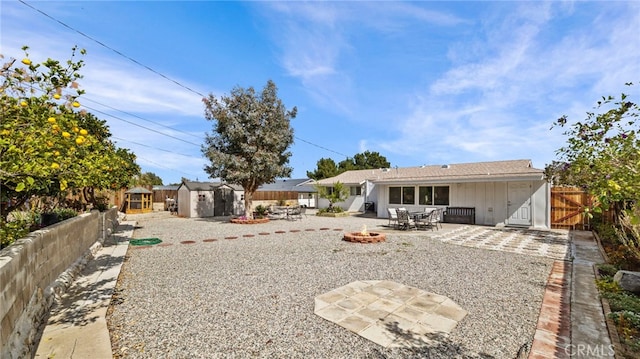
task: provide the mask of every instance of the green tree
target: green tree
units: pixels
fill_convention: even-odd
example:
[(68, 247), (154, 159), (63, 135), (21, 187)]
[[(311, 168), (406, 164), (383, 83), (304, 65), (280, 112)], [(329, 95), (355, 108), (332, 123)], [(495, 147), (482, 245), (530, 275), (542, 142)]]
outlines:
[(146, 186), (163, 185), (162, 179), (154, 173), (150, 172), (146, 172), (139, 175), (133, 176), (130, 183), (130, 187), (141, 186)]
[(218, 177), (231, 184), (241, 185), (244, 190), (245, 215), (250, 219), (252, 214), (252, 197), (260, 185), (275, 182), (276, 178), (289, 178), (293, 169), (288, 165), (291, 154), (289, 148), (293, 141), (293, 130), (290, 125), (290, 120), (296, 117), (297, 109), (287, 110), (277, 95), (277, 88), (274, 82), (269, 80), (259, 95), (251, 86), (247, 89), (239, 87), (234, 88), (229, 96), (222, 96), (219, 100), (211, 94), (204, 99), (206, 119), (214, 123), (212, 134), (207, 134), (201, 151), (212, 163), (204, 168), (211, 178)]
[(340, 172), (344, 172), (350, 170), (372, 169), (383, 168), (388, 168), (391, 166), (385, 157), (376, 152), (365, 151), (365, 152), (356, 154), (353, 158), (349, 158), (340, 162), (338, 165)]
[(321, 158), (317, 163), (317, 168), (314, 172), (307, 171), (307, 177), (316, 180), (333, 177), (340, 173), (336, 164), (331, 158)]
[[(83, 65), (82, 60), (74, 60), (78, 48), (73, 48), (71, 59), (64, 64), (56, 60), (49, 59), (41, 64), (34, 63), (29, 59), (28, 47), (24, 47), (25, 55), (21, 62), (13, 59), (4, 64), (0, 70), (2, 81), (0, 89), (0, 109), (2, 116), (0, 127), (0, 176), (1, 212), (3, 218), (34, 196), (58, 196), (68, 190), (86, 187), (109, 188), (119, 185), (118, 176), (124, 171), (139, 171), (135, 162), (135, 156), (125, 150), (117, 149), (109, 140), (110, 133), (104, 123), (80, 108), (79, 98), (83, 93), (78, 87), (79, 71)], [(126, 173), (127, 181), (132, 174)]]
[(560, 158), (546, 168), (547, 177), (557, 183), (580, 186), (597, 199), (593, 210), (598, 213), (614, 204), (618, 210), (625, 208), (625, 203), (640, 200), (640, 139), (638, 135), (638, 119), (640, 108), (636, 98), (633, 103), (631, 97), (623, 93), (618, 100), (614, 96), (603, 97), (594, 108), (601, 113), (588, 112), (585, 120), (570, 124), (566, 116), (559, 117), (552, 127), (568, 127), (564, 134), (568, 136), (567, 144), (556, 152)]
[(391, 165), (385, 157), (376, 152), (365, 151), (365, 152), (356, 154), (353, 158), (348, 158), (336, 164), (331, 158), (322, 158), (318, 161), (316, 170), (312, 172), (307, 171), (307, 176), (312, 179), (318, 180), (333, 177), (341, 173), (351, 170), (389, 168)]
[(338, 181), (334, 183), (332, 187), (329, 187), (317, 185), (315, 187), (318, 194), (320, 198), (326, 199), (330, 202), (329, 207), (330, 212), (334, 207), (334, 203), (344, 202), (348, 198), (349, 194), (349, 188), (344, 186), (341, 182)]

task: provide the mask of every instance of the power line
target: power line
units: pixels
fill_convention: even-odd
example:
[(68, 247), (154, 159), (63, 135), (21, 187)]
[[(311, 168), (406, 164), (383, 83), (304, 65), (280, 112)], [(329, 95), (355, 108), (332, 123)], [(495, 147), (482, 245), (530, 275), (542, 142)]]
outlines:
[(88, 106), (84, 105), (84, 107), (96, 112), (113, 118), (130, 124), (134, 126), (139, 127), (144, 129), (164, 136), (169, 137), (182, 142), (199, 147), (201, 147), (201, 145), (167, 134), (160, 131), (143, 126), (136, 123), (108, 113), (99, 110)]
[(188, 176), (189, 176), (193, 175), (179, 170), (177, 170), (174, 168), (170, 168), (157, 163), (146, 158), (135, 155), (137, 156), (135, 157), (150, 163), (160, 168), (163, 168), (175, 172), (184, 174)]
[(173, 154), (180, 155), (186, 157), (192, 158), (196, 157), (196, 156), (179, 153), (177, 152), (164, 149), (155, 147), (140, 143), (124, 139), (118, 137), (112, 136), (113, 139), (126, 142), (145, 147), (160, 151), (167, 152)]
[[(206, 97), (205, 95), (165, 75), (119, 51), (88, 35), (74, 28), (27, 3), (23, 0), (17, 0), (21, 3), (48, 18), (92, 41), (112, 51), (118, 55), (140, 66), (165, 79), (201, 97)], [(296, 136), (294, 138), (316, 147), (348, 158), (349, 156), (303, 139)], [(114, 116), (112, 115), (108, 115), (145, 129), (191, 144), (190, 142), (168, 135), (162, 133)], [(160, 125), (160, 126), (167, 127), (167, 126)], [(125, 113), (127, 112), (121, 111), (121, 112)], [(107, 113), (101, 112), (101, 113), (105, 114)], [(108, 107), (110, 106), (102, 105)]]
[(116, 108), (82, 96), (83, 102), (88, 101), (105, 107), (122, 113), (156, 125), (162, 127), (199, 139), (204, 139), (203, 137), (199, 136), (180, 130), (162, 124), (151, 120), (149, 120), (135, 114), (130, 113)]
[(154, 73), (193, 93), (200, 95), (202, 97), (206, 97), (205, 95), (195, 90), (176, 81), (146, 65), (143, 64), (119, 51), (84, 33), (51, 16), (44, 12), (30, 5), (22, 0), (18, 0), (25, 5), (67, 28), (96, 43), (106, 48), (123, 57), (140, 66), (141, 66)]

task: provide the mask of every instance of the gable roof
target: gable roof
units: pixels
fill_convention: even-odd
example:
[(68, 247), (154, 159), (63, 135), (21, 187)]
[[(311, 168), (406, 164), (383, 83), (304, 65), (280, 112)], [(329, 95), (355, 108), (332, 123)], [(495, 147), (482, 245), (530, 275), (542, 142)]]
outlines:
[(259, 187), (257, 191), (281, 191), (304, 192), (316, 192), (315, 188), (310, 184), (314, 181), (305, 177), (301, 179), (280, 179), (275, 181), (275, 183), (265, 184)]
[(220, 182), (203, 182), (187, 181), (183, 181), (181, 185), (177, 188), (184, 186), (190, 191), (211, 191), (216, 189), (222, 186), (227, 186), (231, 188), (235, 191), (244, 191), (243, 187), (238, 185), (233, 185)]
[(358, 185), (368, 180), (377, 184), (388, 184), (408, 182), (427, 182), (438, 183), (456, 181), (464, 182), (477, 181), (489, 181), (513, 179), (528, 180), (539, 180), (543, 178), (544, 170), (533, 168), (530, 160), (523, 159), (515, 160), (438, 165), (384, 169), (373, 169), (348, 171), (334, 177), (316, 181), (322, 185), (330, 185), (338, 181), (347, 185)]
[(135, 187), (125, 191), (125, 193), (132, 194), (153, 194), (153, 192), (152, 191), (142, 187)]

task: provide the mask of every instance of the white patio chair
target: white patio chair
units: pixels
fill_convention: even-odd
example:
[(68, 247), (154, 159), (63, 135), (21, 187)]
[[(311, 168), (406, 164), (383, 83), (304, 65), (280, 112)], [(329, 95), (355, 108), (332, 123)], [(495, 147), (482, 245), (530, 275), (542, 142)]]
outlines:
[(399, 229), (406, 230), (413, 229), (417, 229), (416, 224), (415, 222), (407, 210), (397, 210), (398, 226)]
[(393, 228), (397, 228), (398, 224), (398, 220), (397, 213), (395, 208), (387, 208), (388, 214), (388, 218), (389, 220), (388, 225), (390, 228), (393, 224)]

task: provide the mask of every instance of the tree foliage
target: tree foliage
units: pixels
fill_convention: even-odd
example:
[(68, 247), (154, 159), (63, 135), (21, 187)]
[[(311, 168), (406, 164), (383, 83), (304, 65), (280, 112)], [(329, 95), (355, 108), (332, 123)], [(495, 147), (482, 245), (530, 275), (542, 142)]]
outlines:
[(129, 185), (129, 187), (142, 186), (146, 186), (163, 185), (163, 180), (159, 176), (154, 173), (150, 172), (145, 172), (141, 174), (133, 176)]
[(336, 164), (333, 159), (327, 158), (321, 158), (317, 163), (317, 167), (315, 171), (312, 172), (308, 171), (306, 173), (308, 178), (316, 180), (333, 177), (340, 173)]
[[(568, 136), (567, 144), (558, 150), (559, 160), (546, 167), (546, 176), (556, 183), (580, 186), (597, 199), (594, 209), (597, 213), (608, 208), (613, 204), (623, 204), (640, 199), (640, 145), (638, 117), (640, 113), (639, 101), (623, 93), (618, 100), (614, 96), (603, 97), (594, 108), (600, 113), (588, 112), (585, 120), (570, 124), (567, 117), (563, 116), (554, 122), (554, 127), (566, 127), (564, 134)], [(627, 86), (634, 86), (629, 82)]]
[(322, 158), (318, 161), (316, 170), (312, 172), (307, 171), (307, 176), (312, 179), (318, 180), (333, 177), (341, 173), (351, 170), (388, 168), (392, 165), (387, 161), (386, 157), (381, 155), (377, 152), (365, 151), (365, 152), (356, 154), (353, 158), (348, 158), (336, 164), (331, 158)]
[(277, 95), (277, 86), (270, 79), (258, 95), (252, 86), (247, 89), (239, 87), (234, 88), (229, 96), (223, 96), (219, 99), (210, 94), (204, 101), (206, 119), (213, 122), (212, 133), (206, 135), (202, 151), (211, 163), (204, 168), (211, 178), (220, 178), (228, 183), (240, 185), (244, 188), (245, 214), (249, 219), (252, 214), (252, 196), (261, 184), (274, 183), (276, 178), (290, 177), (293, 169), (288, 165), (291, 154), (289, 148), (293, 141), (293, 130), (290, 125), (290, 120), (296, 117), (297, 109), (287, 110)]
[(118, 188), (125, 186), (131, 176), (139, 171), (134, 155), (126, 150), (116, 148), (109, 139), (110, 134), (105, 122), (81, 109), (79, 97), (84, 93), (76, 82), (83, 77), (78, 72), (83, 65), (83, 60), (75, 60), (77, 48), (72, 49), (71, 59), (64, 63), (51, 59), (39, 64), (33, 63), (29, 57), (28, 47), (24, 47), (25, 57), (19, 62), (13, 58), (3, 65), (1, 70), (0, 107), (2, 118), (0, 125), (0, 174), (1, 208), (3, 218), (33, 196), (58, 196), (70, 190), (90, 189), (92, 195), (93, 189)]

